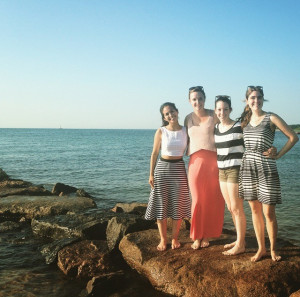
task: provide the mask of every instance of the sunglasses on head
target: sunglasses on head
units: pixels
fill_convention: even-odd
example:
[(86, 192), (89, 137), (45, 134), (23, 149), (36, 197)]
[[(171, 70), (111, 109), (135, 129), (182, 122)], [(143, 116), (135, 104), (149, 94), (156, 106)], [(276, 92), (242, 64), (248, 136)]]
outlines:
[(261, 86), (251, 86), (253, 85), (246, 87), (252, 89), (256, 89), (256, 88), (260, 90), (263, 90), (263, 87)]
[(217, 95), (219, 96), (215, 96), (215, 101), (222, 99), (229, 99), (227, 100), (231, 101), (231, 97), (226, 95)]
[(202, 86), (193, 86), (195, 87), (190, 87), (189, 90), (190, 91), (197, 89), (199, 89), (203, 91), (204, 90)]

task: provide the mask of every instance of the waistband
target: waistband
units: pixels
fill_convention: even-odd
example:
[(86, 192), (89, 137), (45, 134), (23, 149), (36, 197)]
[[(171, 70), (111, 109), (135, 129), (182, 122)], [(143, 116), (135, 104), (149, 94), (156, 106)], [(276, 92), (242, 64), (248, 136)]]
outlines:
[(160, 156), (160, 160), (165, 162), (176, 163), (182, 161), (184, 160), (182, 158), (178, 159), (165, 159), (161, 157)]

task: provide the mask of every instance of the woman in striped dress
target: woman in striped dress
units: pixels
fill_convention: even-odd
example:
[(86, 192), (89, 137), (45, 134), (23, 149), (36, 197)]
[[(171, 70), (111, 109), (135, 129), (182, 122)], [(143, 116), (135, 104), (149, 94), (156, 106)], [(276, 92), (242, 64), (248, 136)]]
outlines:
[[(239, 182), (239, 193), (240, 197), (249, 202), (252, 214), (252, 218), (255, 232), (258, 244), (258, 251), (250, 260), (254, 262), (258, 261), (266, 255), (266, 251), (264, 233), (264, 216), (266, 220), (266, 227), (270, 242), (270, 247), (271, 257), (273, 261), (280, 261), (281, 258), (276, 249), (276, 241), (278, 228), (275, 211), (276, 204), (281, 203), (281, 191), (278, 173), (275, 160), (280, 158), (292, 148), (298, 140), (298, 136), (286, 123), (286, 122), (277, 115), (273, 113), (266, 112), (262, 109), (264, 101), (264, 95), (263, 88), (259, 86), (248, 86), (246, 93), (246, 106), (241, 118), (245, 147), (245, 151), (240, 169)], [(284, 146), (278, 152), (274, 159), (264, 156), (263, 152), (269, 149), (272, 145), (274, 139), (276, 127), (282, 131), (288, 139)]]
[(243, 201), (238, 194), (238, 179), (240, 166), (244, 151), (243, 134), (240, 121), (235, 121), (230, 118), (230, 114), (232, 110), (231, 104), (231, 100), (229, 96), (222, 95), (220, 96), (216, 96), (215, 105), (215, 112), (220, 122), (215, 126), (215, 141), (217, 150), (217, 154), (219, 173), (219, 179), (221, 191), (227, 207), (230, 212), (236, 229), (237, 237), (236, 241), (230, 244), (226, 244), (223, 248), (230, 248), (222, 253), (225, 255), (235, 255), (245, 252), (246, 219), (243, 207)]
[[(173, 250), (180, 247), (178, 237), (180, 225), (183, 218), (190, 218), (190, 210), (191, 206), (186, 171), (184, 162), (182, 158), (187, 146), (187, 137), (186, 128), (178, 124), (178, 111), (174, 103), (167, 102), (162, 105), (160, 109), (163, 125), (155, 132), (153, 149), (150, 162), (150, 170), (149, 183), (152, 188), (145, 216), (147, 220), (157, 219), (158, 228), (160, 236), (160, 242), (156, 248), (160, 251), (164, 251), (167, 247), (167, 218), (172, 217), (172, 241), (171, 246)], [(161, 158), (157, 161), (160, 149), (161, 151)]]

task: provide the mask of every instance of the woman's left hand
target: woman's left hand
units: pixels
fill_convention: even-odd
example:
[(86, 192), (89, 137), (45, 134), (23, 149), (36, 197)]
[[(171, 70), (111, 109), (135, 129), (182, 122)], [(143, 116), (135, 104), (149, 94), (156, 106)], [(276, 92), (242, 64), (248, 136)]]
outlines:
[(277, 148), (273, 146), (270, 148), (265, 152), (263, 152), (263, 155), (267, 157), (268, 158), (276, 159), (277, 153)]

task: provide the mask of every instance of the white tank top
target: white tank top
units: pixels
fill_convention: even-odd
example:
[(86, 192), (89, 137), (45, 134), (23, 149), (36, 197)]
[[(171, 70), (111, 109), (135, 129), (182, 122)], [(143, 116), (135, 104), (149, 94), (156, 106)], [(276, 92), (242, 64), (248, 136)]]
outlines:
[(171, 131), (167, 129), (165, 128), (167, 127), (161, 127), (162, 136), (161, 145), (161, 155), (170, 156), (183, 156), (184, 153), (187, 146), (187, 137), (186, 128), (184, 127), (183, 126), (181, 130), (175, 131)]

